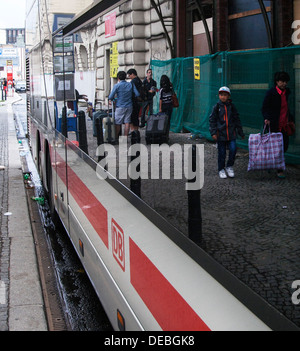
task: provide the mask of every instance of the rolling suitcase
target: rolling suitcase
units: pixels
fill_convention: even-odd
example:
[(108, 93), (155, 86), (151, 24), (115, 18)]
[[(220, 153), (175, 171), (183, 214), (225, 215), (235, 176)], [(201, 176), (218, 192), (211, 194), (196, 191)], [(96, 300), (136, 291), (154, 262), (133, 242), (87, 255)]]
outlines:
[(108, 110), (105, 117), (102, 119), (103, 135), (103, 139), (104, 143), (115, 143), (116, 141), (115, 127), (114, 120), (114, 110), (112, 107), (112, 113), (110, 114), (109, 108)]
[(96, 124), (96, 120), (100, 118), (101, 119), (102, 119), (107, 116), (107, 111), (102, 109), (102, 103), (100, 102), (99, 101), (100, 109), (95, 108), (95, 112), (93, 112), (93, 136), (96, 137), (97, 137)]
[(155, 115), (150, 115), (147, 120), (146, 132), (145, 133), (146, 143), (149, 144), (157, 144), (168, 143), (169, 137), (169, 118), (167, 114), (163, 113), (159, 113)]

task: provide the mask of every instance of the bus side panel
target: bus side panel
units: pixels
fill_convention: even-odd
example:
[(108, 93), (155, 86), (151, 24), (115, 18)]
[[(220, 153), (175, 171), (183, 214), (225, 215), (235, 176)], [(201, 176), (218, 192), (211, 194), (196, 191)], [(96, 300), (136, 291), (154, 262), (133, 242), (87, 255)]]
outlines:
[[(80, 151), (70, 143), (67, 148), (68, 162), (67, 168), (69, 208), (71, 212), (72, 223), (70, 227), (70, 235), (97, 291), (103, 291), (103, 282), (99, 277), (103, 272), (103, 264), (112, 280), (111, 292), (108, 288), (102, 297), (104, 306), (109, 306), (110, 295), (114, 296), (120, 305), (114, 306), (131, 321), (137, 322), (128, 326), (135, 329), (139, 324), (146, 330), (246, 330), (269, 329), (266, 325), (262, 322), (166, 235), (106, 180), (99, 180), (96, 165), (86, 163), (80, 156)], [(80, 251), (80, 239), (83, 244), (84, 256)], [(115, 319), (115, 312), (109, 318)], [(95, 260), (97, 255), (102, 261)], [(124, 304), (129, 307), (124, 311)]]

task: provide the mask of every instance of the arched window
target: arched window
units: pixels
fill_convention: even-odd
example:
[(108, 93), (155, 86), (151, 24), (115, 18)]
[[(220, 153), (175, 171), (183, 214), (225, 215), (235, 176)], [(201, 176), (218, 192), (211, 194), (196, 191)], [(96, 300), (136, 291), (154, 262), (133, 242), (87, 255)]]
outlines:
[(80, 56), (78, 64), (79, 64), (79, 70), (84, 71), (88, 70), (88, 54), (86, 49), (85, 46), (81, 45), (80, 47), (79, 56)]

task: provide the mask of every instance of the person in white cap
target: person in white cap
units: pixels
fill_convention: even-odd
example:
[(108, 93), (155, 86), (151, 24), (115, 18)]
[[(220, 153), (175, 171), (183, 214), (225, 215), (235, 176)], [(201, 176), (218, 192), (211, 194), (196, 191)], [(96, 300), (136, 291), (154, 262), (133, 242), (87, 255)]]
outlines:
[[(231, 100), (231, 93), (228, 87), (224, 86), (219, 89), (219, 101), (213, 108), (212, 112), (209, 119), (209, 127), (210, 133), (214, 141), (217, 141), (218, 147), (218, 170), (220, 178), (224, 179), (228, 177), (232, 178), (235, 176), (233, 168), (235, 161), (237, 147), (236, 146), (237, 133), (244, 139), (245, 136), (243, 130), (237, 109)], [(229, 150), (229, 157), (226, 165), (226, 155), (227, 147)]]

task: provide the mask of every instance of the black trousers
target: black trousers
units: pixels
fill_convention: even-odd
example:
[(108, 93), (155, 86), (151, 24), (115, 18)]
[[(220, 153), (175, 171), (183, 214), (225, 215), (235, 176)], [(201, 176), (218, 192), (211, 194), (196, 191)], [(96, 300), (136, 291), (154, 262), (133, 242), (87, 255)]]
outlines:
[(284, 149), (284, 153), (286, 153), (288, 149), (289, 145), (289, 137), (283, 130), (282, 133), (283, 137)]

